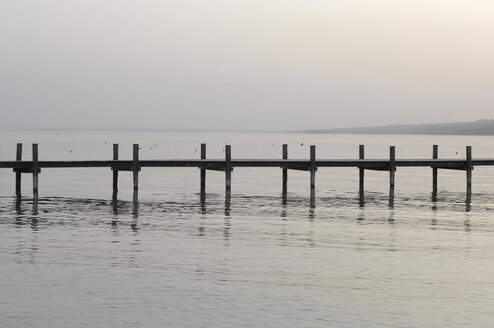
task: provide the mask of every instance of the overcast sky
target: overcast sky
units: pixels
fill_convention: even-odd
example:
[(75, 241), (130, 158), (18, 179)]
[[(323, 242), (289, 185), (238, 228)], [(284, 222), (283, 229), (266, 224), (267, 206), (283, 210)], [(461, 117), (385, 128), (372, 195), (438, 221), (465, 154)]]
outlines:
[(140, 0), (0, 0), (0, 128), (79, 127), (305, 129), (411, 123), (467, 121), (494, 117), (494, 1), (484, 0)]

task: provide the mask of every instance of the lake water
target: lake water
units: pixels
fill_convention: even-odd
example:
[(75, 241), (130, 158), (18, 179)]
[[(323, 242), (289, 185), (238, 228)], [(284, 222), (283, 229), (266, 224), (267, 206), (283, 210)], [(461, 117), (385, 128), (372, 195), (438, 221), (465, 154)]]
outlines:
[[(465, 203), (465, 172), (440, 170), (438, 200), (431, 202), (431, 168), (397, 168), (394, 208), (388, 206), (388, 172), (366, 171), (366, 200), (364, 206), (358, 206), (358, 170), (354, 168), (320, 168), (317, 173), (315, 203), (310, 204), (309, 172), (289, 171), (287, 203), (281, 201), (281, 169), (236, 168), (233, 175), (231, 200), (224, 199), (224, 172), (207, 171), (207, 199), (201, 204), (199, 193), (199, 170), (195, 168), (143, 168), (140, 174), (139, 204), (133, 204), (131, 173), (121, 172), (118, 204), (111, 202), (111, 169), (43, 169), (40, 175), (40, 198), (37, 212), (33, 212), (31, 175), (23, 175), (23, 200), (17, 203), (14, 196), (14, 173), (7, 169), (0, 170), (0, 318), (2, 327), (491, 327), (494, 316), (494, 271), (492, 247), (494, 240), (494, 168), (476, 167), (473, 173), (473, 194), (471, 203)], [(112, 159), (112, 143), (120, 143), (121, 159), (131, 159), (132, 143), (140, 143), (142, 159), (199, 158), (200, 143), (208, 143), (208, 158), (224, 158), (224, 144), (232, 144), (232, 158), (281, 158), (281, 144), (289, 144), (289, 158), (309, 158), (309, 145), (317, 145), (317, 158), (358, 158), (358, 144), (366, 144), (366, 158), (388, 158), (389, 145), (396, 145), (396, 158), (431, 158), (433, 144), (439, 144), (439, 156), (443, 158), (465, 158), (465, 145), (473, 146), (473, 157), (494, 157), (494, 137), (329, 135), (226, 133), (3, 131), (0, 135), (0, 160), (14, 160), (16, 142), (25, 143), (24, 158), (30, 160), (30, 143), (39, 143), (39, 160)]]

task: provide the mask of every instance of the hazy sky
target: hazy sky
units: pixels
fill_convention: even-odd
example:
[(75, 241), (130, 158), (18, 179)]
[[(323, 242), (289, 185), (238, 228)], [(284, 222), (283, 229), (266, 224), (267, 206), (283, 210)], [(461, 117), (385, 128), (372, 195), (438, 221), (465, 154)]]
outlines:
[(494, 117), (494, 1), (484, 0), (159, 0), (0, 0), (0, 127), (98, 127), (304, 129), (408, 123), (465, 121)]

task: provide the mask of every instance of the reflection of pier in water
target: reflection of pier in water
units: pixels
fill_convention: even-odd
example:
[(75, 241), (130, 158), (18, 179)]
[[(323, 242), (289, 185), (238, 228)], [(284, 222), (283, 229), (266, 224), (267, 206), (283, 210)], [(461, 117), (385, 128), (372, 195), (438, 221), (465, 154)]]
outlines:
[(133, 173), (133, 199), (137, 210), (139, 173), (143, 167), (196, 167), (200, 169), (200, 188), (201, 202), (205, 202), (206, 186), (206, 170), (225, 171), (225, 212), (230, 211), (230, 202), (232, 182), (232, 172), (235, 167), (278, 167), (282, 169), (282, 184), (281, 191), (283, 204), (287, 203), (288, 179), (288, 170), (301, 170), (310, 172), (310, 204), (313, 209), (315, 205), (315, 179), (318, 168), (345, 167), (354, 167), (359, 169), (359, 205), (364, 206), (364, 175), (365, 170), (389, 171), (389, 205), (393, 207), (395, 196), (395, 172), (397, 167), (432, 167), (432, 202), (437, 201), (438, 177), (438, 169), (462, 170), (466, 172), (466, 202), (470, 204), (472, 191), (472, 171), (475, 166), (494, 166), (494, 159), (472, 159), (471, 146), (466, 146), (466, 159), (438, 159), (438, 145), (433, 145), (432, 159), (395, 159), (395, 146), (390, 146), (388, 159), (365, 159), (364, 152), (364, 145), (359, 145), (359, 159), (316, 159), (316, 146), (310, 146), (309, 159), (288, 159), (288, 145), (283, 145), (281, 159), (231, 159), (231, 145), (225, 145), (225, 159), (206, 159), (206, 144), (201, 144), (201, 155), (199, 159), (139, 160), (139, 145), (133, 144), (133, 160), (119, 160), (119, 144), (113, 144), (113, 160), (69, 161), (38, 161), (38, 144), (32, 144), (32, 161), (22, 161), (22, 144), (17, 144), (16, 161), (0, 161), (0, 168), (11, 168), (15, 171), (16, 181), (15, 185), (17, 197), (21, 198), (21, 178), (23, 173), (31, 173), (33, 180), (33, 205), (37, 204), (38, 194), (38, 176), (43, 168), (91, 168), (108, 167), (113, 171), (113, 191), (112, 200), (116, 203), (118, 192), (118, 179), (120, 171), (129, 171)]

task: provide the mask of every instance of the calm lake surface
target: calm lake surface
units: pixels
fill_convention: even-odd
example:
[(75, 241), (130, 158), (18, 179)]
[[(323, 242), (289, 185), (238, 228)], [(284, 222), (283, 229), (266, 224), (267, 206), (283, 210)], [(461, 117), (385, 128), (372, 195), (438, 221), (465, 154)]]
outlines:
[[(224, 199), (224, 172), (207, 171), (207, 199), (201, 204), (199, 193), (199, 170), (195, 168), (143, 168), (140, 174), (139, 204), (132, 203), (132, 173), (120, 172), (118, 204), (111, 201), (111, 169), (43, 169), (40, 175), (40, 198), (37, 212), (33, 212), (31, 175), (23, 175), (23, 200), (17, 203), (14, 196), (14, 173), (7, 169), (0, 170), (0, 317), (1, 327), (492, 327), (494, 315), (494, 168), (476, 167), (473, 173), (473, 194), (471, 203), (465, 203), (465, 172), (440, 170), (438, 200), (431, 202), (431, 168), (397, 168), (394, 208), (388, 206), (388, 172), (366, 171), (366, 197), (364, 206), (359, 206), (357, 168), (320, 168), (316, 174), (316, 202), (310, 203), (309, 172), (289, 171), (287, 203), (281, 201), (281, 169), (236, 168), (233, 175), (231, 200)], [(358, 158), (358, 144), (366, 144), (366, 158), (388, 158), (389, 145), (396, 145), (396, 158), (431, 158), (433, 144), (439, 144), (439, 158), (465, 158), (465, 145), (473, 146), (473, 157), (494, 157), (494, 137), (349, 135), (221, 133), (3, 131), (0, 135), (0, 160), (14, 160), (16, 143), (24, 143), (24, 159), (31, 160), (30, 143), (39, 143), (39, 160), (112, 159), (112, 143), (120, 143), (120, 159), (131, 159), (132, 143), (140, 143), (140, 159), (199, 158), (200, 142), (208, 144), (208, 158), (224, 158), (224, 144), (232, 144), (232, 158), (280, 158), (282, 143), (289, 144), (289, 158), (308, 158), (310, 144), (317, 145), (317, 158)]]

